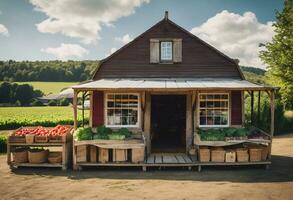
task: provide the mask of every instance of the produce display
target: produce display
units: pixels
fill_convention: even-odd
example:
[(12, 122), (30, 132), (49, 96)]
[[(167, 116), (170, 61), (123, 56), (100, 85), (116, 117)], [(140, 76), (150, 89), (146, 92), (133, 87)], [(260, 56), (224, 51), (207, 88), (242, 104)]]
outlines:
[(24, 136), (30, 134), (40, 136), (62, 136), (68, 133), (68, 131), (72, 128), (68, 126), (58, 125), (56, 127), (52, 128), (46, 128), (41, 126), (33, 128), (22, 128), (16, 131), (14, 135), (17, 136)]
[(79, 128), (75, 131), (74, 135), (75, 139), (79, 141), (84, 140), (91, 140), (102, 139), (119, 140), (123, 140), (130, 137), (132, 133), (126, 128), (122, 128), (117, 131), (112, 131), (111, 129), (104, 126), (100, 126), (98, 127), (97, 127), (95, 132), (92, 131), (92, 128), (89, 127), (85, 128)]
[(237, 140), (256, 139), (268, 139), (268, 137), (260, 132), (259, 130), (253, 127), (248, 127), (250, 128), (228, 128), (212, 129), (202, 130), (204, 129), (199, 129), (199, 131), (200, 137), (202, 141), (220, 141)]

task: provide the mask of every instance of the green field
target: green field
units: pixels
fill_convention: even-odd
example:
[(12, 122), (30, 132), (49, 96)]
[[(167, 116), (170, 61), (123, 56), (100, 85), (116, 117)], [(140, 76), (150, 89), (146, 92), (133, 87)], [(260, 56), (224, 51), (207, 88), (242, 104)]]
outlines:
[(38, 89), (42, 91), (46, 94), (52, 93), (54, 94), (58, 93), (64, 88), (66, 88), (74, 85), (78, 83), (74, 82), (17, 82), (15, 83), (22, 84), (29, 84), (33, 86), (35, 88), (33, 89)]
[[(72, 107), (0, 107), (0, 130), (9, 129), (14, 129), (23, 126), (35, 126), (39, 125), (44, 126), (54, 126), (58, 124), (73, 124), (73, 111)], [(78, 119), (80, 123), (82, 119), (81, 112), (79, 109), (78, 114)], [(85, 116), (87, 122), (88, 120), (88, 115), (89, 111), (85, 111)]]

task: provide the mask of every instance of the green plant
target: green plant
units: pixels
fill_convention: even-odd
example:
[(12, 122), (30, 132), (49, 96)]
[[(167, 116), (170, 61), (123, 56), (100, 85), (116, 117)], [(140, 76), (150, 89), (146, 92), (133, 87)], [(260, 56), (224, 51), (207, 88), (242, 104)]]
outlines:
[(75, 131), (74, 136), (77, 140), (81, 141), (82, 140), (91, 140), (93, 135), (91, 128), (92, 127), (88, 127), (86, 128), (79, 128)]
[(127, 138), (131, 136), (132, 132), (131, 132), (126, 128), (122, 128), (120, 129), (119, 129), (117, 133), (126, 137)]
[(107, 135), (112, 133), (112, 130), (111, 129), (106, 127), (103, 125), (104, 126), (100, 126), (96, 128), (96, 133), (100, 135)]
[(0, 153), (5, 153), (7, 150), (7, 136), (1, 135), (0, 136)]
[(125, 139), (126, 136), (118, 133), (112, 133), (114, 134), (110, 134), (109, 137), (110, 140), (121, 140)]

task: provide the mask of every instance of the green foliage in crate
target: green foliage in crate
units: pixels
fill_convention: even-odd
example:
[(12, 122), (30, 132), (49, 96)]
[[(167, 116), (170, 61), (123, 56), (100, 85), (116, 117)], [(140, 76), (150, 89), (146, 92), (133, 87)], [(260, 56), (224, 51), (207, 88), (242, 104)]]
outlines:
[(85, 128), (79, 128), (75, 131), (74, 136), (77, 140), (81, 141), (82, 140), (91, 140), (93, 135), (92, 132), (91, 128), (89, 127)]

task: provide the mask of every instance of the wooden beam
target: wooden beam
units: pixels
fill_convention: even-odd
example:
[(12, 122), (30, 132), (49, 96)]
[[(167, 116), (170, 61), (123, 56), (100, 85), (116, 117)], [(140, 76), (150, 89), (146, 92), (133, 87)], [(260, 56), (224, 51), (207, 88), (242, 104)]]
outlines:
[(144, 135), (146, 140), (147, 154), (150, 154), (151, 152), (151, 96), (149, 92), (146, 93), (145, 101), (145, 105), (144, 120)]
[(259, 128), (260, 124), (260, 105), (261, 95), (261, 91), (258, 91), (258, 100), (257, 115), (257, 125)]
[(254, 125), (254, 91), (251, 91), (251, 124)]
[(82, 127), (84, 127), (84, 104), (86, 92), (83, 91), (82, 96)]
[(271, 141), (269, 145), (269, 153), (268, 155), (270, 161), (271, 159), (271, 155), (272, 145), (272, 141), (274, 133), (274, 123), (275, 119), (274, 121), (275, 111), (275, 97), (274, 90), (273, 90), (268, 93), (270, 93), (269, 97), (270, 95), (270, 105), (271, 117), (270, 132), (270, 139)]
[(241, 91), (241, 95), (242, 109), (242, 126), (246, 125), (245, 124), (245, 91)]
[(77, 101), (78, 91), (76, 90), (74, 90), (73, 103), (74, 118), (74, 128), (76, 131), (77, 127)]
[(192, 96), (191, 94), (187, 94), (186, 97), (186, 152), (188, 153), (189, 150), (192, 144)]

